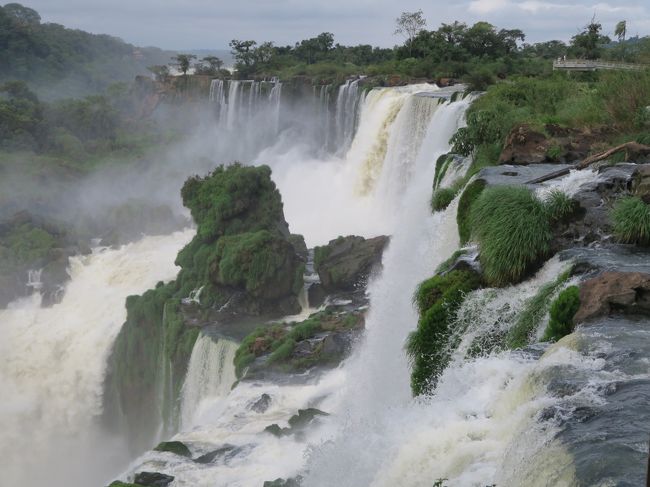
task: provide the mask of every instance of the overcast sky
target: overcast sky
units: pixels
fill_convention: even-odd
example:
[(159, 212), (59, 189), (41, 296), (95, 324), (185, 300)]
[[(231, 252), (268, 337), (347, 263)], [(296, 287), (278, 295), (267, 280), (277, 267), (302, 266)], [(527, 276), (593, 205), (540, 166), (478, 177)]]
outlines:
[(326, 31), (334, 33), (336, 41), (345, 44), (367, 43), (389, 47), (403, 40), (393, 35), (395, 18), (403, 11), (423, 10), (430, 29), (457, 19), (471, 24), (478, 20), (486, 20), (502, 28), (522, 28), (530, 42), (555, 39), (567, 40), (594, 16), (603, 24), (605, 34), (612, 34), (617, 20), (628, 20), (628, 35), (650, 35), (650, 0), (612, 0), (599, 2), (590, 0), (348, 0), (73, 0), (23, 0), (23, 4), (37, 10), (46, 22), (54, 22), (95, 33), (106, 33), (120, 37), (128, 42), (142, 46), (150, 45), (177, 50), (202, 48), (219, 49), (227, 48), (231, 39), (271, 40), (282, 46)]

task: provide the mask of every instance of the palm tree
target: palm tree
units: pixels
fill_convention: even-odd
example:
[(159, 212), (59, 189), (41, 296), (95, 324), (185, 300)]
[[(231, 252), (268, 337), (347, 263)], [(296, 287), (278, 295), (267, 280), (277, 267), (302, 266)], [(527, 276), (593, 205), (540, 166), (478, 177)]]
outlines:
[(622, 20), (617, 23), (615, 29), (614, 33), (622, 47), (621, 51), (622, 59), (624, 59), (625, 55), (625, 41), (627, 30), (627, 24), (626, 20)]

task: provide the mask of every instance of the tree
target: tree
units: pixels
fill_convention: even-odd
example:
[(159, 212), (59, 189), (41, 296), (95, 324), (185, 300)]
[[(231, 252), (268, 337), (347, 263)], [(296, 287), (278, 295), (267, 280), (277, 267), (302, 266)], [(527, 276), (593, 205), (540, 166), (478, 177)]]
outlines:
[(426, 26), (426, 19), (424, 19), (422, 9), (415, 12), (403, 12), (396, 20), (396, 28), (393, 35), (402, 35), (406, 38), (406, 42), (410, 51), (413, 40), (419, 32), (423, 30)]
[(169, 66), (165, 65), (156, 65), (152, 66), (148, 66), (147, 68), (154, 76), (157, 81), (164, 82), (168, 78), (170, 73)]
[(3, 8), (5, 14), (14, 19), (19, 25), (36, 25), (41, 23), (41, 16), (34, 10), (17, 3), (8, 3)]
[(177, 67), (185, 76), (189, 70), (190, 66), (192, 60), (197, 58), (197, 56), (192, 54), (179, 54), (171, 58), (176, 62), (172, 64)]
[(571, 46), (571, 54), (581, 58), (590, 59), (599, 59), (601, 56), (601, 46), (610, 42), (611, 42), (610, 38), (600, 34), (602, 26), (594, 17), (588, 25), (584, 27), (583, 31), (572, 37)]
[(621, 47), (621, 59), (625, 59), (625, 43), (627, 31), (627, 22), (624, 20), (617, 22), (614, 33), (618, 40)]
[(626, 22), (627, 21), (623, 20), (617, 23), (615, 29), (615, 34), (620, 42), (624, 42), (626, 37), (627, 29)]
[(214, 71), (214, 72), (218, 72), (224, 64), (222, 60), (219, 58), (215, 56), (206, 56), (201, 59), (202, 64), (203, 63), (207, 63), (210, 69)]

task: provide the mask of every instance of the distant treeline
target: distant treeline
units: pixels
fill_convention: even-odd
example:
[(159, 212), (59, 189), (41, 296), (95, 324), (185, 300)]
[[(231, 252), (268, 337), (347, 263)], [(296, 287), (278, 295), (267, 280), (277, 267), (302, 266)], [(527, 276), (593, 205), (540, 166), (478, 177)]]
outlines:
[(137, 74), (148, 74), (146, 66), (167, 63), (174, 53), (156, 48), (138, 48), (110, 35), (97, 35), (78, 30), (69, 29), (55, 23), (41, 23), (41, 16), (34, 10), (16, 3), (10, 3), (0, 8), (0, 83), (11, 80), (26, 80), (32, 89), (45, 99), (76, 97), (101, 92), (114, 82), (131, 81)]

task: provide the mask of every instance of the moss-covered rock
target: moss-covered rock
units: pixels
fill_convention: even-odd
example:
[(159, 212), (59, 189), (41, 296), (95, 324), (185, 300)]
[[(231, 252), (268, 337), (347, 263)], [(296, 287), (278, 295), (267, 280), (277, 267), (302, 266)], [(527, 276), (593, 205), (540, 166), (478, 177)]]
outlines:
[(457, 214), (457, 225), (461, 244), (464, 244), (468, 242), (471, 236), (470, 212), (473, 204), (486, 186), (485, 180), (475, 180), (468, 184), (463, 191), (458, 203)]
[(188, 447), (183, 443), (179, 441), (160, 442), (154, 449), (156, 451), (163, 452), (167, 452), (184, 457), (191, 458), (191, 453)]
[(320, 278), (322, 286), (326, 292), (349, 291), (365, 287), (368, 277), (375, 266), (380, 264), (383, 251), (389, 241), (388, 237), (381, 236), (370, 239), (356, 236), (338, 237), (324, 246), (314, 248), (314, 267)]
[(246, 167), (236, 164), (228, 167), (220, 167), (204, 178), (189, 178), (182, 190), (183, 200), (197, 223), (197, 235), (178, 254), (176, 262), (181, 268), (176, 281), (160, 285), (142, 295), (127, 298), (127, 319), (115, 342), (109, 362), (109, 371), (105, 385), (105, 417), (128, 436), (135, 452), (148, 447), (161, 422), (169, 435), (176, 430), (179, 413), (177, 401), (194, 344), (199, 334), (199, 327), (214, 322), (229, 322), (251, 316), (281, 316), (299, 311), (297, 296), (301, 292), (304, 263), (296, 250), (296, 237), (291, 238), (284, 218), (280, 195), (271, 179), (269, 167)]
[(325, 310), (314, 314), (304, 321), (287, 325), (281, 324), (259, 327), (245, 338), (236, 352), (234, 361), (237, 376), (242, 377), (246, 368), (251, 367), (246, 377), (255, 377), (268, 372), (299, 372), (314, 366), (335, 366), (349, 353), (352, 340), (363, 326), (365, 320), (363, 311), (341, 311), (332, 306)]
[(431, 202), (431, 208), (433, 212), (442, 211), (446, 209), (453, 200), (458, 192), (453, 188), (439, 188), (433, 191)]
[(409, 335), (406, 348), (412, 364), (411, 387), (414, 395), (418, 395), (428, 393), (434, 388), (438, 378), (448, 363), (452, 347), (450, 342), (453, 332), (451, 325), (465, 294), (481, 286), (481, 277), (474, 272), (456, 270), (443, 275), (435, 276), (421, 283), (416, 292), (414, 299), (420, 318), (416, 330)]
[(319, 416), (327, 416), (329, 414), (315, 408), (309, 408), (298, 410), (298, 413), (294, 415), (288, 420), (289, 426), (288, 428), (282, 428), (277, 424), (273, 424), (266, 427), (264, 431), (272, 434), (277, 437), (288, 436), (300, 432), (306, 428)]

